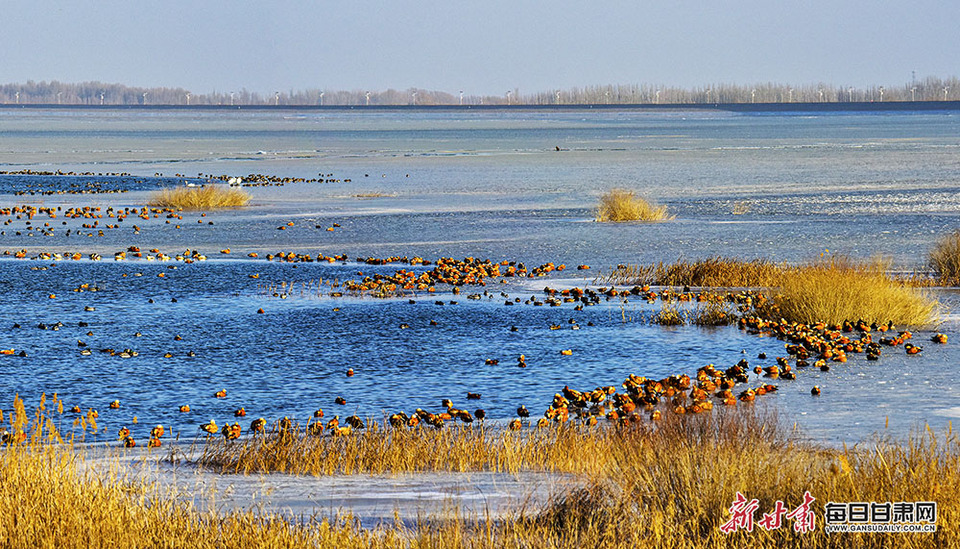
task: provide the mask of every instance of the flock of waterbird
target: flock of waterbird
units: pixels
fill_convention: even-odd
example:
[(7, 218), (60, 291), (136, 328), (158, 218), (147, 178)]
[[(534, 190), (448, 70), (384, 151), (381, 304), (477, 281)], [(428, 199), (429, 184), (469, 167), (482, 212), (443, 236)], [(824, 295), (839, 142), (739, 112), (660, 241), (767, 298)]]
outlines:
[[(837, 325), (795, 323), (764, 317), (766, 297), (762, 292), (658, 289), (647, 286), (547, 288), (525, 299), (500, 291), (504, 306), (525, 305), (559, 307), (570, 304), (576, 311), (612, 299), (640, 299), (649, 303), (698, 302), (728, 303), (737, 313), (724, 319), (750, 334), (772, 336), (784, 342), (784, 356), (775, 356), (775, 364), (751, 367), (745, 357), (726, 369), (709, 364), (698, 368), (694, 377), (683, 373), (655, 379), (630, 374), (620, 385), (586, 389), (562, 388), (534, 424), (540, 428), (573, 420), (593, 426), (602, 421), (622, 426), (662, 418), (663, 413), (698, 414), (712, 410), (715, 403), (730, 407), (776, 391), (775, 379), (793, 381), (807, 367), (829, 372), (831, 366), (848, 361), (848, 355), (863, 354), (868, 361), (878, 360), (885, 349), (903, 348), (907, 354), (919, 354), (923, 349), (911, 342), (911, 331), (896, 331), (892, 324), (850, 320)], [(566, 271), (566, 265), (549, 262), (531, 268), (520, 261), (498, 261), (468, 257), (463, 259), (393, 256), (389, 257), (356, 257), (355, 264), (375, 267), (402, 266), (391, 272), (375, 272), (334, 285), (328, 294), (333, 298), (349, 294), (391, 298), (448, 294), (458, 296), (463, 288), (476, 289), (467, 299), (495, 299), (486, 285), (510, 278), (539, 278)], [(179, 228), (187, 213), (173, 208), (79, 206), (75, 207), (23, 205), (0, 207), (0, 217), (6, 217), (0, 236), (13, 235), (70, 235), (104, 236), (104, 232), (128, 227), (138, 236), (142, 229), (137, 225), (160, 219)], [(449, 422), (482, 423), (488, 418), (484, 408), (470, 410), (444, 398), (440, 410), (387, 411), (387, 422), (394, 428), (441, 428)], [(307, 421), (306, 432), (313, 435), (345, 436), (365, 428), (366, 421), (354, 414), (341, 421), (339, 415), (324, 421), (324, 411), (318, 408)], [(195, 262), (207, 259), (207, 254), (192, 249), (166, 254), (156, 247), (144, 252), (135, 244), (113, 253), (114, 260)], [(302, 182), (349, 182), (325, 173), (314, 179), (249, 175), (244, 178), (200, 174), (200, 178), (247, 186), (277, 185)], [(102, 260), (102, 255), (95, 253), (19, 250), (0, 251), (0, 257), (41, 261)], [(331, 254), (278, 251), (262, 255), (264, 260), (288, 263), (327, 262), (349, 263), (346, 253)], [(235, 410), (233, 423), (211, 421), (198, 425), (201, 432), (235, 441), (244, 433), (239, 420), (247, 415), (245, 406)], [(506, 425), (512, 431), (534, 423), (526, 406), (521, 404)], [(74, 406), (71, 410), (78, 422), (95, 425), (99, 412)], [(268, 422), (260, 416), (250, 422), (248, 431), (255, 436), (266, 435)], [(158, 447), (168, 430), (159, 425), (151, 429), (147, 447)], [(137, 443), (126, 425), (116, 433), (124, 447), (134, 447)], [(273, 432), (288, 432), (294, 421), (285, 416), (274, 423)], [(136, 350), (99, 349), (122, 359), (139, 356)], [(32, 175), (66, 177), (104, 175), (55, 172), (28, 172)], [(26, 356), (25, 350), (0, 349), (0, 355)], [(97, 291), (96, 284), (81, 284), (74, 292)], [(199, 224), (214, 224), (205, 213), (197, 213)], [(81, 356), (93, 354), (82, 341), (77, 341)], [(15, 440), (16, 436), (5, 429), (0, 433), (4, 442)], [(342, 227), (336, 223), (314, 227), (334, 232)], [(938, 333), (930, 341), (944, 345), (948, 336)], [(517, 356), (516, 367), (528, 367), (525, 355)], [(469, 391), (465, 399), (476, 402), (483, 396)], [(58, 218), (62, 227), (72, 223), (64, 234), (55, 231)], [(181, 404), (178, 411), (185, 414), (192, 412), (189, 404)], [(281, 231), (297, 226), (292, 220), (278, 227)], [(220, 389), (211, 398), (226, 398), (227, 389)], [(36, 328), (58, 330), (62, 322)], [(249, 260), (261, 259), (260, 252), (248, 252)], [(338, 395), (334, 405), (346, 405), (346, 398)], [(573, 318), (567, 325), (574, 330), (581, 328)], [(498, 365), (500, 358), (488, 358), (485, 364)], [(571, 356), (573, 349), (559, 349), (560, 355)], [(113, 400), (108, 408), (119, 409), (121, 402)], [(820, 396), (820, 387), (813, 386), (810, 394)], [(590, 270), (588, 265), (578, 265), (577, 271)], [(562, 324), (550, 324), (549, 329), (562, 329)], [(356, 374), (351, 367), (345, 374), (351, 378)], [(233, 253), (228, 247), (220, 255)], [(280, 290), (272, 295), (286, 297)]]
[[(0, 171), (0, 176), (17, 177), (19, 189), (12, 193), (17, 196), (92, 195), (126, 193), (131, 182), (137, 187), (149, 187), (148, 183), (152, 181), (160, 182), (172, 179), (161, 173), (154, 173), (153, 178), (137, 177), (125, 172), (82, 172), (64, 171), (18, 170), (16, 171)], [(315, 178), (295, 177), (284, 177), (254, 173), (242, 177), (236, 176), (199, 173), (195, 177), (177, 173), (171, 178), (182, 182), (188, 186), (198, 186), (209, 183), (225, 183), (232, 187), (281, 187), (289, 184), (304, 183), (311, 184), (351, 183), (353, 179), (336, 177), (331, 173), (319, 173)]]
[[(832, 365), (847, 363), (848, 355), (863, 354), (867, 360), (878, 360), (885, 349), (903, 348), (907, 354), (919, 354), (923, 349), (911, 343), (912, 332), (896, 330), (890, 322), (847, 321), (836, 325), (801, 323), (769, 320), (759, 315), (767, 300), (763, 293), (747, 291), (729, 292), (653, 289), (648, 286), (556, 289), (544, 287), (542, 295), (522, 300), (500, 291), (504, 304), (560, 307), (567, 303), (577, 310), (608, 300), (634, 298), (649, 302), (701, 302), (728, 303), (738, 311), (737, 326), (750, 334), (772, 336), (783, 341), (784, 355), (775, 357), (775, 364), (752, 367), (745, 357), (726, 369), (709, 364), (697, 369), (695, 377), (679, 373), (659, 379), (630, 375), (618, 386), (600, 386), (593, 389), (576, 389), (566, 386), (556, 394), (540, 418), (533, 423), (528, 408), (521, 404), (505, 427), (516, 431), (532, 423), (541, 428), (574, 420), (592, 426), (602, 421), (624, 427), (647, 420), (657, 422), (666, 411), (678, 414), (698, 414), (712, 410), (715, 403), (731, 407), (777, 391), (774, 379), (793, 381), (807, 367), (828, 372)], [(422, 284), (455, 294), (463, 287), (483, 287), (488, 279), (506, 276), (544, 277), (563, 268), (549, 263), (528, 270), (521, 262), (442, 258), (432, 261), (417, 257), (367, 258), (358, 258), (358, 264), (381, 265), (400, 263), (424, 269), (409, 278), (407, 268), (372, 280), (380, 284), (416, 289)], [(487, 420), (487, 412), (482, 408), (470, 410), (444, 398), (439, 410), (390, 411), (386, 421), (394, 428), (441, 428), (450, 421), (468, 425)], [(338, 414), (324, 422), (324, 409), (317, 409), (307, 421), (306, 434), (344, 436), (365, 428), (365, 420), (354, 414), (342, 420)], [(213, 419), (198, 426), (201, 432), (236, 441), (244, 431), (238, 420), (248, 415), (245, 406), (234, 410), (235, 420), (221, 425)], [(268, 422), (260, 416), (250, 423), (248, 430), (254, 436), (266, 435)], [(166, 429), (159, 425), (151, 430), (147, 447), (159, 447)], [(286, 416), (274, 423), (273, 433), (288, 433), (294, 421)], [(117, 432), (122, 444), (130, 448), (137, 444), (126, 425)], [(100, 349), (113, 355), (128, 358), (138, 356), (136, 350)], [(494, 295), (485, 289), (469, 297), (493, 299)], [(947, 336), (938, 332), (930, 340), (935, 343), (947, 343)], [(86, 412), (87, 422), (100, 416), (94, 408)], [(516, 358), (516, 367), (527, 368), (525, 355)], [(467, 401), (481, 400), (482, 394), (467, 392)], [(333, 403), (341, 407), (348, 403), (344, 396), (337, 396)], [(63, 323), (36, 326), (40, 329), (59, 329)], [(226, 398), (226, 388), (213, 393), (212, 398)], [(179, 406), (180, 413), (192, 412), (189, 403)], [(486, 359), (487, 365), (499, 365), (499, 358)], [(560, 355), (572, 356), (572, 349), (560, 349)], [(580, 327), (572, 318), (567, 325), (573, 330)], [(112, 401), (108, 408), (120, 409), (120, 401)], [(820, 396), (820, 387), (813, 386), (811, 395)], [(95, 291), (95, 287), (80, 287), (78, 291)], [(78, 406), (70, 411), (82, 416), (83, 412)], [(562, 329), (562, 324), (550, 324), (549, 329)], [(344, 375), (354, 377), (354, 368), (349, 368)], [(17, 352), (13, 348), (1, 351), (3, 355)], [(371, 286), (359, 291), (375, 293)], [(767, 360), (765, 352), (756, 358)], [(81, 355), (92, 351), (82, 348)]]

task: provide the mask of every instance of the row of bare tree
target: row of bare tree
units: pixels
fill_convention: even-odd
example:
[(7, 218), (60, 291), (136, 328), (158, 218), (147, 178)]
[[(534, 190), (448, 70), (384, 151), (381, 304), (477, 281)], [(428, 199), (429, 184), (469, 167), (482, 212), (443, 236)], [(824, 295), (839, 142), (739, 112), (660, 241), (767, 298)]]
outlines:
[(649, 85), (611, 85), (564, 89), (523, 94), (517, 88), (500, 95), (470, 95), (418, 89), (377, 91), (316, 89), (280, 91), (267, 95), (242, 89), (238, 91), (197, 93), (181, 88), (145, 88), (97, 82), (67, 83), (55, 81), (0, 85), (0, 104), (120, 105), (324, 105), (331, 106), (394, 105), (559, 105), (608, 104), (699, 104), (722, 103), (859, 102), (960, 100), (960, 80), (956, 77), (944, 78), (928, 77), (910, 83), (892, 86), (853, 87), (821, 83), (794, 86), (774, 83), (751, 85), (720, 84), (693, 88)]

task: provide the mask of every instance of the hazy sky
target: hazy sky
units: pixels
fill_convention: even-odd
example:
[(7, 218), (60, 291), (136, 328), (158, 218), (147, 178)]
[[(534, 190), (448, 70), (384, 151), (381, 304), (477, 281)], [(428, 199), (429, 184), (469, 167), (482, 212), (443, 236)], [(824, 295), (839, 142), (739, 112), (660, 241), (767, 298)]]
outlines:
[(499, 94), (518, 87), (522, 93), (597, 84), (647, 84), (692, 87), (720, 83), (748, 84), (770, 82), (797, 84), (894, 85), (909, 82), (911, 74), (946, 77), (960, 75), (960, 2), (953, 0), (791, 0), (683, 0), (590, 2), (582, 0), (523, 1), (391, 0), (294, 1), (202, 0), (1, 0), (0, 81), (4, 83), (47, 80), (74, 82), (94, 80), (140, 86), (180, 86), (197, 93), (246, 89), (263, 93), (309, 88), (363, 90), (419, 88), (473, 94)]

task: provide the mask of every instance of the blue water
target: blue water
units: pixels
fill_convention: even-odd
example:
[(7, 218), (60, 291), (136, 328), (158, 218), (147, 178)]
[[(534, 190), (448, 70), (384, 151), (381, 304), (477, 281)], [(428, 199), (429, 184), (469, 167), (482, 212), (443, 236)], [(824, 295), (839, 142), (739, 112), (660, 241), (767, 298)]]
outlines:
[[(586, 285), (618, 264), (728, 256), (799, 262), (827, 251), (859, 258), (887, 255), (900, 270), (919, 268), (937, 237), (957, 228), (960, 209), (960, 117), (947, 113), (752, 115), (704, 112), (560, 111), (195, 112), (27, 110), (0, 112), (0, 169), (131, 174), (127, 176), (72, 176), (0, 175), (0, 208), (17, 205), (125, 207), (143, 205), (150, 190), (216, 175), (266, 174), (330, 180), (246, 189), (255, 197), (247, 209), (168, 219), (101, 219), (97, 229), (83, 229), (91, 220), (13, 218), (0, 235), (0, 251), (100, 253), (105, 262), (0, 259), (0, 347), (27, 351), (28, 357), (0, 356), (0, 395), (59, 393), (69, 405), (98, 408), (107, 441), (124, 424), (140, 439), (158, 422), (191, 437), (210, 417), (223, 424), (240, 405), (253, 417), (306, 419), (317, 407), (333, 414), (373, 417), (418, 407), (439, 410), (443, 397), (462, 407), (483, 407), (493, 419), (511, 419), (521, 403), (537, 415), (565, 384), (580, 389), (619, 384), (630, 373), (655, 377), (692, 372), (709, 362), (726, 368), (743, 358), (764, 366), (784, 351), (780, 341), (747, 335), (733, 328), (658, 328), (647, 321), (659, 306), (613, 300), (593, 307), (504, 306), (501, 291), (525, 301), (548, 285)], [(927, 345), (919, 358), (889, 350), (877, 364), (857, 356), (827, 373), (804, 371), (797, 382), (781, 381), (778, 394), (764, 396), (815, 440), (854, 442), (879, 431), (901, 437), (925, 421), (940, 429), (959, 412), (954, 294), (941, 291), (948, 346)], [(355, 258), (397, 256), (515, 259), (532, 266), (551, 261), (572, 267), (551, 277), (489, 285), (491, 296), (471, 301), (466, 294), (412, 295), (393, 300), (330, 297), (328, 283), (401, 268), (360, 265)], [(600, 224), (591, 222), (597, 197), (612, 186), (630, 188), (667, 206), (677, 219), (663, 224)], [(112, 260), (112, 255), (132, 245), (174, 254), (197, 249), (211, 259), (193, 264)], [(280, 251), (348, 255), (347, 264), (268, 264), (262, 256)], [(14, 195), (17, 191), (71, 190), (76, 183), (104, 182), (123, 193)], [(98, 351), (134, 349), (139, 356), (125, 359)], [(285, 299), (271, 296), (281, 282), (294, 285)], [(819, 400), (808, 395), (814, 383), (824, 388)], [(466, 391), (483, 393), (480, 401), (465, 401)], [(100, 291), (73, 292), (85, 282)], [(78, 339), (94, 352), (81, 357)], [(119, 411), (106, 408), (115, 398), (123, 403)], [(521, 353), (530, 367), (515, 367)], [(212, 398), (223, 387), (228, 398)]]

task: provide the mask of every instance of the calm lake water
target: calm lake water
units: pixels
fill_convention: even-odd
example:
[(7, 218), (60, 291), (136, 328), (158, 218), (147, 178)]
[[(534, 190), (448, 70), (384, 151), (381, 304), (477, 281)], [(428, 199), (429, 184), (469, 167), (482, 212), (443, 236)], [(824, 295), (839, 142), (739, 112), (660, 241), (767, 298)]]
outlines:
[[(0, 347), (27, 351), (28, 357), (0, 356), (0, 395), (20, 394), (34, 402), (41, 392), (58, 392), (69, 405), (98, 408), (107, 441), (124, 424), (143, 442), (151, 426), (161, 422), (189, 438), (211, 417), (223, 424), (242, 405), (251, 417), (306, 419), (318, 407), (328, 415), (374, 417), (419, 407), (438, 410), (444, 397), (461, 407), (484, 407), (491, 419), (508, 420), (522, 403), (538, 415), (565, 384), (581, 389), (620, 384), (629, 373), (654, 377), (691, 372), (709, 362), (726, 368), (743, 358), (764, 367), (784, 353), (782, 341), (746, 335), (736, 329), (662, 328), (646, 321), (660, 306), (612, 301), (589, 308), (505, 306), (501, 291), (525, 301), (549, 286), (583, 286), (619, 264), (726, 256), (800, 262), (826, 251), (862, 259), (882, 254), (904, 271), (920, 267), (937, 237), (960, 226), (960, 118), (954, 113), (735, 114), (731, 113), (562, 110), (458, 111), (200, 111), (0, 109), (0, 169), (130, 174), (122, 176), (0, 176), (0, 208), (16, 205), (125, 207), (142, 205), (156, 188), (204, 181), (202, 174), (241, 176), (258, 173), (326, 181), (251, 188), (252, 205), (237, 211), (184, 215), (182, 220), (128, 218), (117, 228), (84, 228), (91, 220), (14, 217), (0, 236), (0, 251), (101, 253), (104, 262), (0, 259)], [(915, 335), (926, 348), (920, 357), (890, 350), (876, 363), (858, 356), (826, 373), (806, 371), (764, 399), (814, 440), (856, 442), (877, 432), (902, 437), (925, 422), (941, 431), (959, 412), (956, 295), (939, 291), (948, 346), (925, 344), (929, 332)], [(334, 298), (316, 288), (320, 281), (355, 279), (405, 266), (370, 267), (355, 258), (414, 255), (567, 264), (565, 273), (489, 286), (490, 297), (412, 295), (402, 299)], [(598, 195), (613, 187), (626, 187), (667, 206), (677, 219), (661, 224), (599, 224), (591, 221)], [(203, 263), (112, 261), (112, 255), (131, 246), (174, 253), (197, 249), (210, 258)], [(348, 255), (351, 261), (328, 264), (267, 264), (264, 254), (281, 251)], [(108, 194), (42, 194), (89, 187), (128, 191)], [(136, 350), (139, 356), (124, 359), (98, 352), (105, 348)], [(481, 401), (465, 401), (466, 391), (482, 393)], [(824, 390), (820, 399), (808, 394), (815, 383)], [(115, 398), (123, 403), (119, 411), (106, 408)], [(281, 283), (287, 299), (272, 297)], [(530, 367), (514, 366), (521, 353)], [(223, 387), (228, 398), (212, 398)]]

